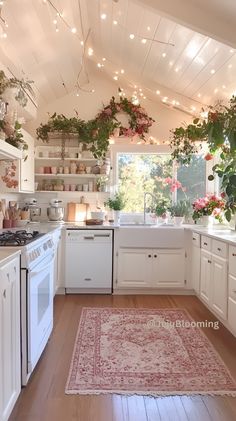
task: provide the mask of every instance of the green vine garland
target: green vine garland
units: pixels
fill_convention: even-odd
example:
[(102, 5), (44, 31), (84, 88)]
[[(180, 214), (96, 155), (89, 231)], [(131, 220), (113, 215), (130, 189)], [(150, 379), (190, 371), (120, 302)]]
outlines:
[[(121, 135), (132, 137), (136, 135), (145, 140), (145, 135), (154, 121), (145, 111), (140, 105), (135, 105), (126, 98), (120, 98), (120, 102), (116, 102), (113, 96), (108, 105), (104, 107), (102, 111), (93, 119), (86, 122), (78, 118), (78, 116), (71, 118), (67, 118), (64, 114), (58, 115), (55, 113), (51, 116), (46, 124), (40, 124), (36, 131), (37, 138), (48, 144), (50, 138), (50, 134), (57, 132), (64, 136), (68, 137), (72, 134), (78, 137), (78, 142), (84, 143), (92, 153), (95, 158), (104, 158), (107, 152), (109, 145), (109, 137), (113, 135), (115, 129), (119, 127)], [(129, 116), (129, 127), (126, 128), (121, 125), (116, 116), (120, 112), (126, 112)]]

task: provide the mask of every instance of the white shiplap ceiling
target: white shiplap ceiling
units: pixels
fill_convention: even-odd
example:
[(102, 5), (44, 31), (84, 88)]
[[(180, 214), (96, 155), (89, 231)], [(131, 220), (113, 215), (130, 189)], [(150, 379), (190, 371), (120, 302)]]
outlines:
[[(157, 10), (148, 6), (145, 0), (26, 0), (6, 0), (2, 9), (2, 16), (10, 26), (6, 28), (7, 38), (1, 38), (1, 62), (10, 68), (13, 73), (20, 77), (23, 72), (35, 81), (36, 89), (42, 102), (48, 103), (75, 89), (79, 73), (79, 85), (89, 90), (93, 88), (93, 73), (102, 72), (129, 93), (140, 88), (145, 96), (169, 103), (175, 102), (185, 109), (190, 106), (200, 109), (203, 104), (212, 104), (218, 99), (228, 99), (236, 89), (235, 69), (236, 65), (236, 53), (232, 47), (200, 33), (192, 30), (189, 24), (184, 26), (158, 12)], [(93, 56), (87, 56), (88, 48), (93, 48)], [(54, 7), (63, 15), (63, 19), (57, 16)], [(77, 28), (77, 34), (70, 33), (73, 27)], [(85, 46), (80, 44), (84, 41), (89, 33)], [(229, 9), (231, 0), (226, 0)], [(99, 62), (105, 67), (97, 67)], [(214, 19), (213, 13), (208, 19)], [(186, 0), (182, 0), (183, 8)], [(132, 33), (134, 38), (129, 38)], [(157, 96), (156, 91), (161, 91)], [(57, 24), (53, 23), (56, 18)]]

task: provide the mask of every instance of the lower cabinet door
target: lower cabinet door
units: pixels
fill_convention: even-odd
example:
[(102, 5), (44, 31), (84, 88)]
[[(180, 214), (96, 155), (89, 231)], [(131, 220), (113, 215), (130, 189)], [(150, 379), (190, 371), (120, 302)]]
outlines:
[(223, 319), (227, 319), (227, 280), (227, 264), (226, 260), (212, 254), (211, 262), (212, 260), (212, 300), (211, 305), (214, 311)]
[(236, 337), (236, 300), (235, 300), (230, 297), (228, 299), (228, 322), (231, 328), (235, 335)]
[(152, 281), (153, 287), (183, 287), (185, 284), (185, 251), (182, 249), (167, 249), (169, 250), (161, 249), (153, 249), (153, 260)]
[(192, 267), (191, 274), (192, 286), (196, 293), (199, 294), (200, 290), (200, 265), (201, 267), (200, 247), (194, 246), (192, 248)]
[(1, 315), (0, 322), (0, 391), (0, 421), (6, 421), (9, 417), (11, 412), (21, 390), (21, 372), (20, 349), (20, 302), (19, 279), (19, 257), (10, 262), (0, 268), (0, 311)]
[(212, 265), (211, 257), (211, 253), (207, 251), (203, 250), (201, 250), (201, 266), (200, 287), (200, 295), (203, 300), (209, 305), (210, 305), (211, 297), (210, 298), (211, 292), (211, 263)]
[(152, 250), (142, 249), (120, 249), (118, 259), (118, 267), (117, 286), (122, 287), (151, 287), (152, 254)]

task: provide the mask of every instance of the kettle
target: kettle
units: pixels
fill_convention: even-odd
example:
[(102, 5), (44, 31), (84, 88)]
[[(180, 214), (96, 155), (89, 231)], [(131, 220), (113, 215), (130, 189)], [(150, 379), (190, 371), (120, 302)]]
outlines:
[(37, 199), (33, 198), (29, 198), (31, 199), (25, 199), (25, 207), (28, 208), (29, 208), (30, 214), (30, 220), (33, 222), (39, 222), (40, 220), (41, 213), (41, 209), (38, 205), (37, 207)]

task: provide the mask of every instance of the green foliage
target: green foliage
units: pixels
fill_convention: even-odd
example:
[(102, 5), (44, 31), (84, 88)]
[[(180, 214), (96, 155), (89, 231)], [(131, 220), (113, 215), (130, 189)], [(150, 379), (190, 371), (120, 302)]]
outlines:
[(4, 140), (8, 143), (17, 148), (22, 150), (26, 150), (28, 149), (28, 145), (24, 140), (23, 135), (21, 131), (21, 125), (17, 120), (15, 123), (14, 130), (11, 135), (10, 135)]
[(193, 154), (197, 153), (203, 142), (207, 144), (210, 154), (214, 154), (219, 151), (221, 162), (213, 167), (213, 173), (207, 178), (211, 181), (215, 179), (215, 174), (219, 176), (221, 180), (221, 191), (226, 195), (227, 201), (225, 213), (226, 219), (230, 221), (231, 215), (235, 213), (236, 201), (236, 112), (236, 97), (232, 96), (228, 107), (219, 104), (215, 107), (209, 107), (207, 120), (194, 119), (193, 123), (175, 129), (171, 131), (172, 135), (171, 141), (172, 153), (172, 158), (184, 164), (190, 164)]
[(155, 208), (155, 214), (160, 217), (166, 215), (166, 213), (169, 209), (170, 205), (170, 200), (163, 198), (163, 199), (158, 201)]
[[(115, 98), (113, 96), (109, 104), (93, 119), (86, 122), (78, 118), (78, 116), (71, 118), (66, 118), (63, 114), (59, 115), (55, 113), (51, 116), (46, 124), (40, 124), (36, 131), (37, 138), (47, 143), (49, 142), (50, 133), (54, 133), (57, 132), (68, 137), (71, 134), (78, 136), (78, 141), (83, 142), (92, 153), (95, 158), (105, 158), (109, 145), (109, 138), (113, 133), (115, 129), (119, 127), (122, 135), (131, 136), (137, 134), (142, 138), (144, 138), (144, 133), (147, 133), (154, 120), (148, 116), (144, 109), (139, 104), (138, 106), (134, 105), (126, 98), (121, 97), (119, 103), (115, 102)], [(121, 111), (128, 113), (129, 117), (129, 128), (123, 128), (117, 119), (116, 114)]]
[(187, 218), (190, 214), (191, 205), (189, 200), (179, 200), (176, 204), (171, 206), (169, 209), (171, 216), (182, 217), (186, 216)]
[(110, 198), (103, 204), (113, 210), (118, 211), (122, 210), (125, 206), (125, 201), (123, 195), (119, 192), (115, 194), (114, 198)]

